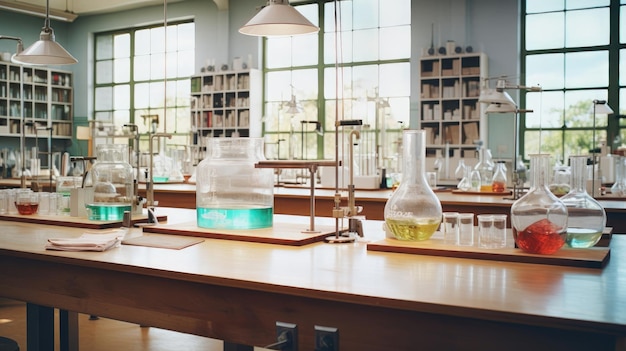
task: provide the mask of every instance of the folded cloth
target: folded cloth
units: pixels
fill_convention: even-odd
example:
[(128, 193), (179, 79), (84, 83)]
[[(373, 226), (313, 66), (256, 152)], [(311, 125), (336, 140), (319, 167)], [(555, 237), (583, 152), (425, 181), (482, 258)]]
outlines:
[(83, 233), (79, 238), (49, 238), (45, 248), (49, 250), (72, 251), (104, 251), (121, 243), (125, 233), (125, 230), (115, 230), (102, 233)]

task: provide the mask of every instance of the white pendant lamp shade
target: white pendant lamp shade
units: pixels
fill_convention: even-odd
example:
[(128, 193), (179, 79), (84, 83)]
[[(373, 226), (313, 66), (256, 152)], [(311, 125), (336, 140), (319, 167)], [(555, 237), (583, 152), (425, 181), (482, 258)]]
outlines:
[(53, 29), (45, 26), (40, 33), (40, 39), (22, 52), (15, 55), (13, 61), (20, 63), (34, 65), (60, 65), (73, 64), (78, 63), (76, 59), (59, 44), (55, 40)]
[(319, 31), (318, 27), (314, 25), (289, 4), (288, 0), (269, 0), (268, 5), (262, 8), (255, 16), (239, 29), (239, 32), (246, 35), (259, 36), (288, 36), (315, 33)]
[(513, 105), (498, 103), (492, 103), (488, 105), (489, 106), (485, 109), (485, 113), (507, 113), (516, 112), (517, 108)]

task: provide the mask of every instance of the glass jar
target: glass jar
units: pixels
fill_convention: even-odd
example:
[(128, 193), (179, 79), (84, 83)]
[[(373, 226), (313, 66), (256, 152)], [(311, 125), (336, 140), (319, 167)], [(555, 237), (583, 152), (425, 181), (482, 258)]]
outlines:
[(568, 218), (568, 211), (566, 206), (549, 190), (547, 185), (550, 174), (550, 154), (536, 154), (530, 156), (531, 187), (525, 195), (513, 203), (511, 210), (511, 222), (516, 245), (525, 252), (537, 254), (551, 254), (559, 250), (565, 243)]
[(442, 208), (438, 198), (428, 184), (425, 175), (425, 130), (403, 130), (403, 164), (402, 179), (399, 186), (393, 193), (386, 203), (384, 210), (384, 217), (386, 226), (395, 239), (418, 241), (429, 239), (438, 228), (442, 218)]
[(492, 186), (491, 182), (493, 178), (494, 169), (494, 165), (491, 159), (491, 154), (489, 150), (482, 147), (479, 151), (479, 159), (477, 164), (475, 165), (474, 170), (478, 171), (480, 175), (481, 182), (480, 187), (480, 191), (487, 192), (492, 192)]
[(465, 160), (461, 158), (461, 159), (458, 160), (458, 164), (455, 170), (455, 178), (458, 180), (462, 180), (465, 175), (466, 169)]
[(251, 229), (272, 227), (273, 223), (273, 209), (274, 201), (273, 192), (274, 184), (273, 169), (255, 168), (256, 163), (265, 159), (263, 152), (263, 138), (258, 138), (207, 138), (207, 157), (198, 164), (196, 176), (197, 225), (202, 228), (219, 229)]
[(507, 185), (507, 181), (506, 170), (504, 161), (500, 161), (496, 163), (496, 168), (492, 180), (492, 192), (505, 192)]
[(457, 186), (458, 189), (462, 191), (467, 191), (471, 190), (472, 186), (470, 177), (471, 175), (472, 170), (469, 166), (465, 166), (463, 163), (463, 175), (460, 181)]
[(128, 145), (124, 144), (101, 144), (97, 146), (97, 159), (90, 171), (91, 181), (94, 191), (93, 200), (87, 200), (86, 205), (86, 210), (88, 219), (105, 221), (110, 220), (122, 220), (124, 211), (131, 211), (133, 196), (133, 185), (134, 179), (132, 166), (128, 162)]
[(586, 189), (587, 177), (587, 156), (571, 156), (570, 159), (572, 180), (570, 192), (562, 197), (561, 200), (567, 207), (568, 211), (568, 222), (566, 242), (568, 246), (575, 248), (586, 248), (594, 246), (601, 238), (606, 222), (606, 216), (603, 206), (588, 194)]
[(624, 176), (624, 172), (626, 169), (625, 162), (626, 158), (622, 156), (618, 155), (613, 155), (615, 170), (615, 178), (614, 183), (611, 188), (611, 193), (617, 196), (622, 197), (626, 195), (626, 179)]

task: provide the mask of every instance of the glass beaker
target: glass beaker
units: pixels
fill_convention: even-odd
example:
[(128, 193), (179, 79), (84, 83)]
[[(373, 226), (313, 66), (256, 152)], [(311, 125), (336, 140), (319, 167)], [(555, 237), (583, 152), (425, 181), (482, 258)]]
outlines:
[(587, 177), (587, 162), (588, 156), (570, 156), (571, 171), (572, 179), (570, 192), (562, 197), (561, 200), (567, 207), (568, 211), (568, 223), (566, 241), (569, 247), (578, 248), (586, 248), (594, 246), (601, 238), (606, 222), (606, 215), (603, 206), (588, 194), (586, 189)]
[(425, 130), (403, 130), (403, 164), (402, 179), (399, 186), (387, 201), (384, 211), (385, 224), (396, 239), (417, 241), (429, 239), (435, 232), (439, 226), (442, 219), (442, 208), (439, 200), (427, 182), (425, 174)]
[(273, 169), (255, 168), (255, 164), (259, 161), (265, 160), (263, 153), (263, 138), (231, 138), (220, 137), (207, 139), (207, 156), (197, 167), (196, 178), (197, 225), (202, 228), (221, 229), (250, 229), (271, 227), (273, 223), (273, 209), (274, 199), (273, 194), (274, 180)]
[(626, 177), (624, 177), (624, 171), (626, 170), (625, 163), (626, 158), (622, 156), (618, 155), (613, 155), (615, 160), (614, 162), (615, 170), (615, 179), (614, 183), (611, 188), (611, 193), (617, 196), (622, 197), (626, 195)]
[(132, 167), (128, 162), (128, 145), (124, 144), (102, 144), (97, 146), (97, 160), (90, 170), (94, 192), (92, 200), (86, 200), (86, 207), (88, 219), (93, 220), (122, 220), (125, 211), (131, 211), (133, 198), (134, 194), (133, 189), (134, 176)]
[(537, 154), (530, 155), (531, 165), (530, 170), (532, 179), (530, 191), (513, 203), (511, 210), (511, 221), (514, 237), (518, 247), (527, 253), (544, 254), (551, 254), (559, 250), (565, 243), (568, 218), (568, 209), (548, 188), (548, 179), (550, 175), (550, 154)]

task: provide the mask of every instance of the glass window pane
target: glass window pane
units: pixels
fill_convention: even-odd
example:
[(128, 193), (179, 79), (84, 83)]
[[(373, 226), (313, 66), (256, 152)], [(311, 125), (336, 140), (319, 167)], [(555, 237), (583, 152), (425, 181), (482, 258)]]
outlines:
[(312, 35), (308, 35), (294, 36), (292, 44), (293, 49), (292, 52), (293, 58), (292, 65), (295, 66), (312, 65), (318, 62), (318, 34)]
[[(292, 80), (295, 87), (297, 85), (301, 100), (310, 99), (316, 100), (318, 95), (317, 70), (313, 69), (308, 69), (306, 70), (296, 70), (292, 72)], [(306, 82), (306, 85), (301, 83)]]
[(281, 71), (277, 72), (267, 72), (265, 83), (266, 100), (273, 101), (288, 102), (291, 97), (291, 72), (287, 71)]
[(410, 25), (411, 15), (411, 0), (380, 0), (380, 27), (396, 26), (401, 25)]
[[(564, 151), (566, 159), (572, 155), (588, 154), (594, 145), (594, 130), (565, 130), (564, 135), (565, 139), (564, 144)], [(595, 131), (595, 142), (596, 146), (601, 140), (606, 140), (606, 130), (601, 130), (599, 129)]]
[(406, 58), (410, 57), (411, 45), (401, 45), (398, 43), (410, 43), (411, 39), (410, 26), (399, 26), (401, 27), (381, 28), (380, 31), (380, 59), (382, 60)]
[(378, 0), (358, 0), (358, 3), (353, 8), (353, 29), (377, 28), (379, 24), (379, 5)]
[(608, 51), (593, 51), (589, 52), (568, 53), (565, 57), (565, 78), (566, 82), (565, 86), (568, 88), (589, 87), (603, 87), (608, 86)]
[(142, 83), (140, 84), (136, 84), (134, 87), (135, 94), (134, 101), (135, 108), (141, 109), (144, 108), (148, 108), (149, 106), (149, 84), (147, 83)]
[(535, 111), (532, 113), (527, 113), (524, 115), (525, 119), (525, 126), (528, 128), (560, 128), (563, 124), (563, 117), (564, 95), (563, 91), (552, 91), (548, 92), (536, 92), (526, 94), (526, 108)]
[(104, 84), (112, 82), (113, 66), (111, 59), (110, 60), (102, 61), (96, 62), (96, 84)]
[(268, 38), (266, 42), (266, 67), (271, 68), (287, 67), (291, 65), (291, 56), (284, 53), (291, 53), (291, 41), (290, 37), (279, 37), (275, 38)]
[(111, 110), (113, 106), (113, 100), (112, 87), (100, 87), (95, 89), (95, 110)]
[(559, 53), (555, 54), (526, 55), (526, 85), (540, 85), (545, 89), (556, 89), (564, 87), (564, 54)]
[(410, 96), (410, 63), (396, 63), (394, 64), (386, 64), (380, 66), (380, 95), (385, 97), (396, 96)]
[[(325, 69), (324, 74), (324, 90), (326, 99), (333, 99), (337, 98), (337, 91), (336, 87), (339, 86), (340, 92), (342, 94), (339, 98), (348, 96), (347, 97), (351, 96), (352, 84), (352, 76), (353, 68), (346, 67), (340, 70), (338, 75), (335, 74), (336, 71), (335, 68), (329, 68)], [(362, 69), (362, 65), (358, 67), (354, 67), (355, 75), (357, 70)], [(377, 74), (374, 74), (374, 78), (377, 79)]]
[[(559, 12), (557, 13), (550, 13), (531, 15), (526, 16), (526, 50), (534, 50), (554, 48), (562, 48), (564, 44), (564, 40), (565, 36), (564, 31), (564, 12)], [(546, 35), (546, 33), (550, 33), (550, 35)]]
[(118, 110), (121, 109), (126, 109), (130, 108), (130, 85), (118, 85), (114, 87), (114, 109)]
[(121, 34), (114, 37), (114, 57), (117, 58), (130, 57), (130, 34)]
[(353, 26), (352, 19), (352, 11), (353, 1), (349, 0), (350, 1), (329, 2), (325, 3), (324, 10), (324, 19), (325, 23), (324, 32), (327, 33), (331, 33), (335, 31), (335, 4), (338, 4), (339, 6), (337, 10), (337, 16), (341, 15), (340, 20), (341, 20), (340, 27), (343, 30), (352, 30)]
[(573, 11), (566, 12), (566, 47), (578, 47), (600, 45), (605, 45), (609, 43), (610, 36), (609, 35), (610, 31), (609, 8), (594, 9)]
[[(339, 48), (339, 62), (353, 62), (352, 43), (352, 31), (341, 31), (341, 37), (337, 38), (337, 39), (341, 45), (341, 48)], [(326, 33), (324, 37), (324, 63), (329, 64), (335, 63), (337, 57), (335, 47), (335, 33)]]
[(100, 35), (96, 37), (96, 60), (111, 59), (112, 57), (113, 37), (110, 35)]
[(561, 155), (563, 152), (562, 135), (562, 131), (558, 130), (544, 130), (540, 131), (526, 131), (524, 134), (524, 158), (528, 159), (530, 154), (545, 153), (549, 153), (555, 155)]
[(135, 50), (135, 55), (148, 55), (150, 52), (150, 29), (143, 29), (135, 32), (135, 40), (134, 44)]
[(368, 30), (359, 30), (353, 32), (353, 55), (354, 57), (353, 62), (371, 61), (378, 60), (378, 41), (379, 43), (378, 34), (378, 30), (374, 29), (370, 29)]
[(113, 114), (113, 123), (115, 124), (116, 128), (119, 128), (130, 121), (130, 112), (127, 110), (115, 110)]
[(150, 108), (162, 108), (164, 105), (164, 83), (159, 81), (160, 82), (151, 82), (149, 90), (150, 102)]
[(115, 68), (113, 70), (114, 74), (114, 83), (130, 82), (130, 58), (121, 58), (119, 59), (115, 59), (113, 63)]
[[(380, 84), (379, 69), (378, 65), (367, 65), (365, 66), (357, 66), (352, 69), (352, 97), (359, 98), (364, 98), (370, 96), (375, 96)], [(378, 96), (383, 96), (379, 92)]]
[(620, 69), (619, 76), (619, 84), (622, 86), (626, 85), (626, 49), (621, 49), (620, 52), (620, 61), (619, 65)]
[(162, 53), (165, 51), (164, 48), (165, 43), (164, 42), (164, 34), (165, 32), (163, 27), (158, 27), (150, 29), (150, 37), (151, 53)]
[(608, 6), (610, 5), (610, 0), (567, 0), (566, 3), (566, 9), (570, 10), (573, 9), (589, 8), (593, 7)]
[(185, 50), (195, 50), (195, 27), (194, 23), (184, 23), (178, 25), (178, 50), (184, 51)]
[(177, 66), (178, 56), (177, 52), (168, 52), (164, 57), (167, 61), (166, 70), (167, 78), (169, 79), (178, 77), (177, 76), (178, 68)]
[(153, 80), (164, 79), (164, 71), (165, 57), (164, 53), (160, 53), (151, 55), (150, 60), (150, 69), (151, 79)]
[[(620, 21), (622, 24), (620, 27), (620, 33), (619, 38), (620, 43), (626, 43), (626, 25), (623, 24), (626, 23), (626, 6), (620, 6)], [(626, 0), (622, 0), (625, 1), (626, 1)]]
[(177, 63), (177, 77), (183, 77), (190, 76), (194, 74), (195, 61), (194, 54), (194, 50), (187, 50), (183, 51), (179, 51), (177, 55), (178, 56)]
[(177, 51), (178, 40), (177, 31), (177, 26), (168, 26), (167, 29), (167, 37), (163, 39), (166, 40), (167, 48), (167, 52), (173, 52)]
[[(622, 88), (619, 92), (620, 98), (620, 106), (618, 106), (618, 109), (613, 108), (614, 111), (619, 112), (620, 116), (626, 114), (626, 88)], [(621, 127), (622, 126), (626, 126), (626, 120), (625, 118), (621, 118), (619, 119)], [(623, 142), (626, 143), (626, 138), (622, 138)]]
[(135, 56), (134, 61), (134, 80), (139, 81), (150, 80), (150, 70), (145, 68), (150, 66), (150, 55), (143, 55), (141, 56)]
[(552, 11), (556, 11), (564, 9), (564, 0), (553, 0), (549, 1), (541, 0), (527, 0), (526, 3), (527, 13), (534, 13)]
[[(567, 91), (565, 94), (565, 107), (564, 116), (567, 127), (594, 127), (593, 108), (593, 100), (606, 100), (607, 94), (607, 90), (578, 90), (574, 91)], [(605, 127), (607, 124), (607, 116), (605, 115), (596, 114), (595, 126), (598, 127), (600, 126)]]

